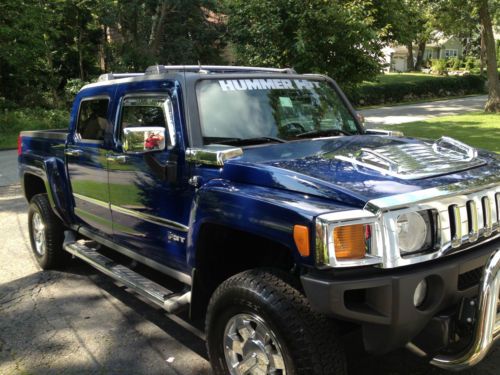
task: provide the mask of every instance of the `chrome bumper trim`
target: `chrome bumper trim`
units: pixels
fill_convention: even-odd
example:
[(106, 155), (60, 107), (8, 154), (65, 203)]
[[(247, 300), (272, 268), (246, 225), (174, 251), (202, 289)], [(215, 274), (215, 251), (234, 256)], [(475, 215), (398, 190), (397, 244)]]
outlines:
[(467, 351), (454, 355), (439, 355), (432, 359), (431, 364), (444, 369), (457, 371), (465, 369), (475, 365), (481, 361), (487, 354), (494, 342), (500, 338), (500, 312), (498, 311), (500, 300), (500, 249), (498, 249), (490, 258), (486, 265), (480, 285), (478, 310), (477, 315), (477, 320), (471, 345)]

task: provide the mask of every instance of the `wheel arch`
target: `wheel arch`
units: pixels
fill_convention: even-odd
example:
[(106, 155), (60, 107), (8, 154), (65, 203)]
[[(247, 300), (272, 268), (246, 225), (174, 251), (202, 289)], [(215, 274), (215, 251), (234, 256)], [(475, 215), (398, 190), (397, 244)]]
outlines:
[(293, 225), (303, 225), (309, 227), (311, 250), (313, 241), (312, 237), (314, 217), (304, 212), (294, 209), (296, 200), (291, 204), (290, 193), (268, 188), (265, 200), (263, 191), (255, 192), (256, 187), (244, 185), (237, 188), (219, 183), (200, 189), (195, 197), (191, 211), (190, 228), (187, 241), (187, 261), (193, 272), (193, 289), (191, 313), (194, 318), (203, 316), (209, 298), (218, 285), (233, 275), (246, 270), (259, 267), (275, 267), (289, 272), (300, 270), (301, 267), (314, 264), (314, 257), (312, 253), (308, 256), (301, 256), (293, 238)]
[(37, 194), (47, 194), (51, 206), (56, 215), (62, 220), (65, 225), (71, 224), (72, 220), (72, 215), (71, 215), (73, 203), (68, 177), (63, 159), (52, 157), (43, 160), (32, 165), (24, 165), (21, 170), (21, 174), (22, 178), (21, 183), (23, 189), (24, 195), (28, 202)]

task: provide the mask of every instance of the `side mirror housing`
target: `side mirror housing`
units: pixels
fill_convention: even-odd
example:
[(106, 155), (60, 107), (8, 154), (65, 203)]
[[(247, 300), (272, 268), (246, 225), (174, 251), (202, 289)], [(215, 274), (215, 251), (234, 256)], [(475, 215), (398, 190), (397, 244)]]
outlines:
[(166, 145), (165, 132), (165, 128), (161, 127), (129, 127), (124, 129), (123, 130), (123, 149), (125, 153), (130, 153), (139, 154), (165, 150)]

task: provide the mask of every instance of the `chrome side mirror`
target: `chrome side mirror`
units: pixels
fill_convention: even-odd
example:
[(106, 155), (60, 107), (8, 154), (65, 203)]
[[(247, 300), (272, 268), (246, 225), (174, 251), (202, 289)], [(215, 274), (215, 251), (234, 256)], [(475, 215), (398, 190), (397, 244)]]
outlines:
[(165, 137), (165, 128), (161, 127), (131, 127), (123, 129), (123, 149), (125, 153), (144, 153), (164, 150), (166, 146)]

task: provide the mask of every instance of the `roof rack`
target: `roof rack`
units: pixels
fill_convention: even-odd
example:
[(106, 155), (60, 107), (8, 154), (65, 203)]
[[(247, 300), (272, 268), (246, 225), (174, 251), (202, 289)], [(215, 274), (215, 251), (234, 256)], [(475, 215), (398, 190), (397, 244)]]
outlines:
[(212, 73), (224, 73), (245, 72), (249, 73), (254, 72), (281, 73), (286, 74), (296, 74), (295, 70), (291, 68), (286, 68), (282, 69), (278, 68), (254, 67), (242, 66), (232, 66), (210, 65), (155, 65), (147, 68), (145, 74), (148, 75), (159, 74), (173, 72), (186, 72), (203, 73), (207, 74)]
[(123, 78), (130, 78), (144, 75), (144, 73), (107, 73), (99, 76), (98, 81), (99, 82), (113, 80)]

